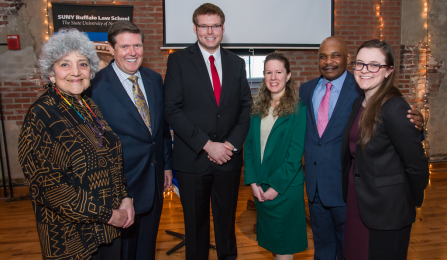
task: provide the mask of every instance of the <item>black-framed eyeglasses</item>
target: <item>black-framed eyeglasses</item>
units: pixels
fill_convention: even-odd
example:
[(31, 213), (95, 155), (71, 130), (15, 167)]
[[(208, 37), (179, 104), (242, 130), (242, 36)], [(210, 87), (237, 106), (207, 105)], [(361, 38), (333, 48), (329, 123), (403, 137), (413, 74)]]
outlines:
[(353, 69), (357, 71), (361, 71), (366, 65), (367, 70), (370, 72), (374, 73), (378, 72), (381, 68), (391, 68), (394, 66), (388, 65), (382, 65), (377, 63), (373, 63), (367, 64), (360, 62), (356, 61), (352, 61), (351, 64)]
[(206, 26), (208, 25), (195, 25), (197, 26), (199, 30), (206, 31), (210, 28), (214, 31), (218, 31), (222, 29), (222, 24), (217, 24), (219, 25)]

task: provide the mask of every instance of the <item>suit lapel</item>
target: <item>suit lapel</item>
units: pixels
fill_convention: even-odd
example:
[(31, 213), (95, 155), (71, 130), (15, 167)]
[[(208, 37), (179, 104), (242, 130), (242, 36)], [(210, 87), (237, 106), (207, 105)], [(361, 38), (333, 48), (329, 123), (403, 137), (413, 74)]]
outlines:
[(282, 124), (289, 120), (290, 115), (289, 115), (285, 117), (278, 117), (273, 126), (270, 132), (271, 135), (275, 130), (278, 127)]
[(108, 89), (116, 98), (138, 122), (139, 123), (149, 132), (146, 125), (140, 115), (137, 108), (136, 107), (128, 95), (121, 83), (119, 79), (111, 65), (113, 61), (111, 61), (107, 68), (109, 73), (108, 79), (109, 85)]
[(345, 101), (350, 99), (350, 95), (354, 95), (355, 91), (355, 81), (351, 80), (351, 78), (347, 75), (344, 82), (334, 110), (322, 136), (322, 138), (325, 134), (336, 121), (338, 116), (343, 109), (343, 107), (347, 105)]
[[(351, 129), (352, 126), (357, 116), (358, 112), (359, 111), (364, 98), (360, 98), (362, 99), (357, 99), (353, 106), (350, 117), (348, 120), (346, 127), (346, 129)], [(349, 131), (348, 134), (349, 136)]]
[(351, 114), (347, 122), (345, 129), (343, 133), (342, 146), (342, 156), (349, 151), (349, 137), (350, 131), (355, 120), (357, 116), (359, 110), (363, 101), (364, 97), (355, 100), (353, 105)]
[[(221, 47), (220, 48), (221, 53), (222, 73), (222, 84), (221, 93), (220, 97), (219, 104), (222, 104), (222, 100), (223, 101), (226, 94), (231, 86), (228, 84), (230, 84), (229, 79), (230, 73), (230, 62), (228, 59), (228, 54), (226, 50)], [(221, 107), (220, 105), (219, 108)]]
[(152, 135), (155, 136), (157, 127), (153, 127), (155, 126), (155, 122), (157, 122), (156, 117), (158, 114), (156, 110), (155, 102), (154, 97), (155, 97), (154, 88), (151, 83), (151, 81), (145, 76), (141, 70), (140, 69), (140, 74), (142, 78), (143, 82), (149, 109), (150, 113), (150, 118), (152, 129)]
[[(289, 121), (290, 115), (289, 115), (285, 117), (278, 117), (273, 126), (271, 130), (267, 139), (265, 148), (264, 153), (265, 156), (265, 151), (270, 147), (269, 142), (275, 131), (279, 126), (288, 121)], [(260, 161), (261, 155), (260, 153), (261, 149), (260, 141), (261, 137), (260, 129), (261, 127), (261, 117), (257, 116), (255, 122), (254, 120), (255, 126), (255, 136), (259, 136), (258, 140), (256, 140), (256, 141), (258, 145), (259, 146), (254, 148), (257, 149), (259, 158), (259, 163), (262, 164), (261, 159)]]
[(203, 56), (199, 48), (198, 43), (197, 43), (192, 46), (190, 50), (191, 52), (191, 59), (197, 71), (197, 72), (200, 76), (205, 84), (200, 84), (198, 85), (204, 86), (206, 90), (212, 99), (216, 106), (217, 108), (217, 102), (216, 102), (214, 93), (211, 81), (208, 72)]
[(260, 133), (261, 117), (259, 116), (253, 116), (253, 124), (255, 134), (254, 135), (255, 137), (259, 137), (260, 138), (255, 138), (254, 143), (254, 150), (256, 154), (255, 158), (257, 159), (256, 164), (259, 165), (261, 164), (261, 149), (260, 140), (261, 136)]
[(319, 80), (320, 82), (321, 77), (320, 75), (320, 77), (315, 79), (315, 82), (312, 82), (313, 85), (309, 93), (309, 103), (308, 101), (309, 106), (311, 121), (316, 134), (319, 136), (318, 129), (317, 131), (317, 126), (315, 118), (315, 113), (312, 100), (313, 99), (313, 95), (315, 90), (318, 85)]

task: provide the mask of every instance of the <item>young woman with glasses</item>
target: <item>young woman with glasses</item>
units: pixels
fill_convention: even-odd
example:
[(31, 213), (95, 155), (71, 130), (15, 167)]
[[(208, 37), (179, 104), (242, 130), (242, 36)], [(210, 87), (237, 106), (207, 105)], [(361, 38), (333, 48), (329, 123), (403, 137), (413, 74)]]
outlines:
[(423, 201), (425, 188), (429, 179), (428, 162), (421, 143), (421, 133), (406, 117), (407, 111), (411, 109), (398, 89), (393, 86), (395, 75), (395, 55), (391, 46), (387, 42), (376, 40), (371, 40), (362, 44), (358, 49), (356, 60), (352, 62), (356, 82), (364, 91), (364, 95), (355, 100), (350, 118), (344, 132), (342, 150), (343, 188), (344, 199), (347, 204), (344, 245), (344, 256), (346, 260), (360, 260), (364, 259), (375, 260), (402, 260), (406, 259), (410, 238), (411, 227), (416, 215), (415, 207), (420, 207)]

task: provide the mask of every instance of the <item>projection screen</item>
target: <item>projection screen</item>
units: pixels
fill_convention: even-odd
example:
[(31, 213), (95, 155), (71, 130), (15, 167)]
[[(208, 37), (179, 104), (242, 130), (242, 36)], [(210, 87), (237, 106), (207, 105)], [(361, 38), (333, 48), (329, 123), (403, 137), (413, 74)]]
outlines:
[[(319, 47), (320, 43), (326, 38), (333, 35), (334, 29), (333, 23), (334, 19), (334, 0), (214, 0), (210, 2), (220, 7), (225, 14), (225, 29), (222, 46), (233, 48), (311, 48)], [(195, 9), (205, 2), (202, 0), (163, 0), (164, 25), (163, 46), (172, 48), (189, 46), (197, 40), (196, 36), (193, 31), (192, 15)]]

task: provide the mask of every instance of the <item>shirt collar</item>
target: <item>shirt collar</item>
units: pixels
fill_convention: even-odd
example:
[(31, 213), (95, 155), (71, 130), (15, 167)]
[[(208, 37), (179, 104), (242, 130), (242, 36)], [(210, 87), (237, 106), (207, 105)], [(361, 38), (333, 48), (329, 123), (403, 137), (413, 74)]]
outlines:
[(323, 77), (323, 84), (321, 85), (325, 86), (329, 81), (331, 83), (333, 88), (335, 87), (336, 89), (340, 90), (342, 87), (347, 75), (347, 70), (345, 70), (343, 74), (339, 77), (336, 79), (332, 81), (330, 81)]
[[(112, 66), (113, 68), (116, 72), (121, 74), (121, 76), (119, 78), (121, 83), (122, 83), (127, 80), (130, 76), (134, 76), (129, 74), (128, 74), (124, 72), (116, 65), (115, 61), (113, 61)], [(141, 75), (139, 69), (134, 75), (141, 79)]]
[(198, 45), (205, 60), (209, 60), (209, 56), (213, 55), (215, 59), (215, 60), (219, 60), (221, 56), (220, 45), (219, 46), (219, 47), (215, 53), (211, 54), (203, 48), (200, 44), (199, 42)]

